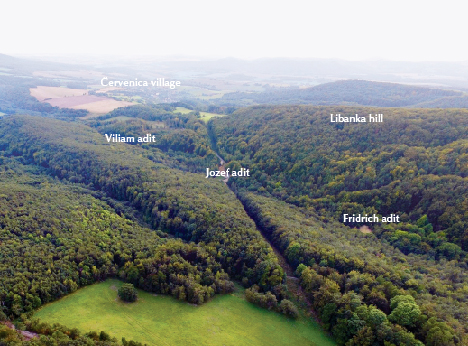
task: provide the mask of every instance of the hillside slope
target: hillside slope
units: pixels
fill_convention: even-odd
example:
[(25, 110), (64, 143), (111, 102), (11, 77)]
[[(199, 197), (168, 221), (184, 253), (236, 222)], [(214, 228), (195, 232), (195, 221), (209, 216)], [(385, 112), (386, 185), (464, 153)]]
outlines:
[[(229, 184), (264, 234), (279, 249), (301, 278), (301, 282), (321, 319), (341, 344), (353, 341), (352, 346), (370, 340), (379, 345), (385, 340), (394, 344), (417, 345), (421, 342), (427, 345), (451, 345), (467, 343), (468, 308), (466, 295), (468, 259), (467, 253), (468, 137), (468, 112), (464, 110), (419, 110), (346, 107), (275, 106), (258, 106), (239, 110), (229, 117), (211, 120), (208, 131), (230, 169), (249, 168), (253, 175), (248, 179), (231, 177)], [(330, 113), (345, 115), (384, 114), (384, 123), (330, 123)], [(401, 219), (395, 223), (343, 222), (343, 214), (398, 215)], [(415, 320), (405, 322), (396, 318), (399, 300), (405, 300), (406, 308), (415, 310)], [(369, 320), (370, 316), (380, 315), (379, 326)], [(362, 232), (345, 228), (367, 226)], [(360, 324), (361, 328), (351, 329), (350, 323)]]
[[(245, 213), (242, 205), (225, 185), (218, 181), (206, 180), (203, 174), (192, 174), (169, 168), (162, 164), (157, 164), (144, 157), (145, 149), (123, 143), (108, 143), (104, 137), (87, 126), (36, 117), (18, 116), (0, 120), (0, 148), (6, 158), (17, 158), (23, 162), (44, 167), (47, 173), (69, 183), (79, 184), (99, 193), (104, 193), (105, 197), (127, 202), (140, 213), (153, 228), (162, 230), (184, 240), (194, 242), (201, 251), (197, 254), (189, 253), (192, 246), (180, 252), (188, 252), (188, 258), (194, 261), (200, 256), (211, 265), (213, 277), (222, 267), (232, 277), (242, 281), (248, 287), (256, 283), (263, 291), (275, 291), (279, 300), (283, 298), (281, 291), (284, 275), (272, 250), (257, 231), (253, 222)], [(135, 263), (126, 267), (121, 277), (145, 289), (171, 293), (183, 299), (194, 299), (202, 303), (217, 290), (214, 286), (199, 294), (177, 291), (175, 285), (161, 286), (157, 282), (143, 280), (152, 276), (151, 270)], [(181, 280), (190, 286), (190, 281)], [(37, 200), (31, 204), (36, 207)]]
[[(398, 213), (404, 222), (415, 222), (426, 214), (435, 231), (443, 231), (449, 240), (468, 250), (467, 212), (468, 172), (468, 112), (464, 110), (423, 110), (332, 107), (285, 107), (256, 107), (240, 110), (231, 117), (213, 120), (210, 126), (221, 154), (226, 160), (244, 167), (249, 167), (253, 173), (252, 179), (237, 179), (236, 183), (251, 190), (268, 193), (276, 197), (301, 206), (312, 206), (339, 220), (343, 214), (363, 213), (385, 215)], [(330, 123), (330, 113), (346, 115), (383, 113), (384, 123)]]

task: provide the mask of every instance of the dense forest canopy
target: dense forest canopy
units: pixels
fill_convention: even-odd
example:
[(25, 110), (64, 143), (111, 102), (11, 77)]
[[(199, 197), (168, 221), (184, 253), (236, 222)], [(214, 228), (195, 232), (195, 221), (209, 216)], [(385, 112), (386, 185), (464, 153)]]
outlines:
[[(371, 234), (364, 234), (357, 230), (352, 230), (333, 220), (322, 220), (313, 209), (300, 208), (275, 199), (244, 191), (238, 191), (239, 198), (264, 234), (296, 270), (303, 288), (324, 325), (341, 345), (352, 341), (354, 346), (370, 341), (377, 345), (390, 344), (419, 345), (421, 341), (428, 345), (453, 345), (462, 340), (466, 343), (468, 319), (468, 305), (466, 288), (468, 281), (466, 261), (448, 261), (444, 259), (436, 262), (427, 255), (406, 255), (386, 241), (381, 241)], [(408, 325), (395, 317), (398, 312), (392, 302), (406, 296), (419, 312)], [(359, 327), (351, 328), (356, 323)], [(378, 323), (374, 318), (378, 315)]]
[[(468, 113), (464, 110), (383, 109), (350, 107), (270, 106), (257, 106), (236, 111), (231, 117), (212, 120), (209, 124), (209, 133), (218, 150), (232, 168), (247, 167), (254, 173), (251, 179), (230, 178), (229, 184), (263, 233), (277, 247), (300, 276), (302, 285), (319, 315), (339, 344), (355, 345), (392, 343), (410, 345), (452, 345), (466, 342), (468, 319), (464, 311), (468, 311), (466, 290), (467, 248), (467, 187)], [(350, 231), (342, 222), (344, 213), (386, 216), (392, 213), (401, 216), (401, 223), (368, 223), (372, 232)], [(330, 123), (330, 113), (346, 115), (384, 114), (384, 123)], [(366, 223), (347, 223), (350, 227), (360, 227)], [(372, 319), (381, 313), (378, 324)], [(353, 329), (354, 322), (361, 326)]]
[[(300, 106), (294, 107), (256, 107), (242, 110), (227, 118), (212, 120), (211, 132), (222, 155), (229, 161), (250, 168), (253, 173), (252, 179), (235, 181), (239, 185), (254, 191), (269, 194), (299, 206), (313, 207), (339, 220), (343, 214), (361, 213), (387, 215), (398, 212), (403, 221), (414, 223), (426, 214), (433, 229), (421, 235), (426, 244), (431, 243), (423, 238), (434, 232), (442, 239), (446, 238), (468, 251), (467, 199), (468, 152), (468, 113), (464, 110), (422, 110)], [(330, 123), (330, 113), (346, 115), (384, 113), (384, 123)]]
[[(146, 154), (149, 159), (157, 163), (162, 163), (170, 167), (191, 172), (204, 172), (206, 167), (215, 168), (218, 162), (215, 152), (211, 149), (205, 123), (196, 117), (194, 111), (184, 115), (175, 111), (175, 107), (167, 105), (162, 106), (148, 105), (142, 106), (138, 105), (128, 108), (119, 108), (104, 116), (87, 121), (86, 124), (95, 128), (103, 135), (108, 134), (118, 134), (122, 136), (138, 137), (150, 134), (155, 135), (155, 141), (141, 146), (147, 150)], [(135, 142), (129, 144), (139, 144)]]
[[(77, 345), (116, 342), (94, 332), (81, 336), (62, 326), (48, 326), (29, 319), (33, 310), (81, 287), (113, 276), (146, 291), (162, 293), (200, 305), (215, 295), (232, 292), (235, 280), (246, 286), (246, 300), (295, 318), (300, 312), (289, 299), (286, 271), (295, 276), (323, 327), (332, 334), (339, 345), (407, 345), (454, 346), (468, 343), (467, 263), (468, 113), (464, 110), (291, 106), (258, 106), (241, 109), (227, 117), (210, 120), (207, 125), (193, 113), (176, 113), (174, 105), (140, 105), (116, 110), (104, 116), (78, 121), (67, 121), (31, 116), (6, 116), (0, 120), (0, 302), (0, 319), (22, 320), (28, 329), (49, 336), (60, 332)], [(249, 168), (252, 174), (248, 179), (231, 177), (227, 185), (218, 180), (205, 178), (204, 169), (219, 166), (215, 150), (226, 160), (227, 169)], [(371, 232), (357, 230), (363, 223), (342, 223), (342, 214), (399, 214), (401, 222), (393, 224), (367, 224)], [(356, 124), (329, 123), (331, 113), (345, 116), (383, 113), (385, 122)], [(105, 135), (111, 133), (129, 136), (155, 135), (156, 141), (144, 144), (107, 142)], [(7, 329), (0, 329), (0, 334), (15, 339)]]
[[(177, 237), (198, 245), (176, 245), (182, 249), (164, 251), (185, 253), (185, 260), (196, 261), (200, 255), (216, 280), (227, 280), (224, 272), (244, 283), (248, 287), (256, 283), (263, 291), (274, 291), (279, 300), (283, 298), (282, 287), (284, 274), (268, 244), (255, 229), (253, 221), (245, 214), (242, 205), (222, 182), (208, 181), (200, 174), (192, 174), (169, 168), (162, 164), (157, 164), (144, 157), (145, 149), (120, 143), (108, 143), (103, 136), (86, 126), (53, 120), (22, 116), (5, 119), (0, 124), (0, 148), (7, 160), (14, 158), (20, 162), (44, 167), (47, 173), (64, 181), (86, 187), (103, 194), (107, 198), (128, 202), (130, 206), (139, 211), (146, 222), (155, 229), (160, 229)], [(127, 263), (118, 255), (118, 263), (124, 267), (118, 275), (141, 288), (173, 294), (182, 299), (202, 303), (215, 293), (226, 288), (215, 288), (199, 274), (192, 273), (197, 279), (193, 282), (182, 277), (176, 279), (160, 270), (155, 282), (154, 266), (159, 267), (158, 261), (166, 261), (165, 257), (157, 255), (146, 262)], [(202, 284), (201, 293), (188, 292), (183, 289), (175, 290), (178, 286)], [(117, 251), (111, 250), (109, 255), (111, 259), (110, 265), (113, 270), (106, 267), (104, 273), (117, 273), (118, 266), (111, 265)], [(23, 306), (28, 291), (23, 289), (20, 296)], [(8, 305), (7, 314), (19, 315)], [(30, 281), (25, 283), (26, 287), (31, 287), (34, 276), (30, 277)], [(31, 207), (38, 207), (41, 203), (33, 201)], [(191, 248), (201, 249), (190, 255)], [(77, 281), (82, 285), (92, 281)], [(93, 246), (84, 247), (92, 252)], [(144, 249), (136, 247), (135, 253)], [(53, 205), (59, 205), (58, 201), (52, 201)], [(161, 284), (164, 280), (168, 282), (167, 286)], [(57, 293), (52, 297), (56, 298), (62, 294)], [(10, 292), (12, 287), (8, 286), (6, 292)], [(63, 246), (60, 241), (53, 244)], [(19, 232), (27, 232), (26, 227)], [(54, 217), (53, 211), (48, 217)], [(93, 276), (92, 280), (100, 278)]]

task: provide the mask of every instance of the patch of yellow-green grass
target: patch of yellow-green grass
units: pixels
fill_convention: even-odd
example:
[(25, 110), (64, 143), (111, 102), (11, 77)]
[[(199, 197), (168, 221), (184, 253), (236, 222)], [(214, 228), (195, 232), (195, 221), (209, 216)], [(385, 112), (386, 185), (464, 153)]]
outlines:
[(113, 98), (119, 101), (126, 101), (130, 102), (145, 103), (142, 101), (144, 101), (142, 97), (140, 96), (133, 96), (117, 95), (111, 94), (112, 98)]
[(214, 117), (223, 117), (226, 115), (212, 113), (204, 112), (200, 112), (200, 119), (206, 122), (208, 122), (208, 120)]
[[(222, 117), (226, 115), (206, 112), (199, 112), (200, 116), (200, 119), (206, 122), (213, 117)], [(173, 112), (176, 113), (187, 114), (191, 112), (195, 112), (196, 111), (183, 107), (176, 107), (175, 111)]]
[(71, 328), (77, 328), (83, 332), (104, 330), (118, 339), (124, 338), (154, 345), (253, 345), (258, 346), (293, 345), (298, 346), (305, 345), (328, 346), (335, 345), (320, 328), (317, 324), (308, 319), (292, 320), (277, 313), (265, 310), (255, 306), (244, 299), (241, 291), (234, 294), (217, 296), (211, 301), (201, 306), (195, 306), (168, 296), (152, 294), (138, 290), (138, 301), (134, 303), (123, 303), (117, 297), (117, 289), (123, 284), (117, 280), (109, 280), (103, 283), (86, 287), (55, 302), (42, 307), (34, 316), (50, 323), (60, 323)]
[(189, 113), (194, 111), (184, 107), (176, 107), (175, 111), (174, 112), (176, 113), (187, 114)]

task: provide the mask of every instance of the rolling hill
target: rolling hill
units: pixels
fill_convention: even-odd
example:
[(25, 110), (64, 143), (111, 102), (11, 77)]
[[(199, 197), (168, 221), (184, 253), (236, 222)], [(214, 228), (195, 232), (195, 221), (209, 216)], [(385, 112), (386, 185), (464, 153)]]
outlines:
[(228, 93), (221, 98), (220, 103), (245, 105), (252, 104), (298, 104), (321, 105), (334, 105), (392, 107), (417, 107), (447, 108), (454, 107), (463, 108), (467, 106), (466, 98), (462, 92), (453, 90), (412, 86), (402, 84), (378, 82), (362, 80), (343, 80), (334, 82), (322, 84), (313, 87), (300, 89), (294, 88), (273, 88), (269, 91), (258, 93)]

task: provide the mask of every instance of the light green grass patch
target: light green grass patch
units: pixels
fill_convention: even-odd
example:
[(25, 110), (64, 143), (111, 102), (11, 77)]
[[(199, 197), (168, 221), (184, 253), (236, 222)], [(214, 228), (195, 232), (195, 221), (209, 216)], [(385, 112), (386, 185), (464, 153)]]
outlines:
[(174, 112), (176, 113), (187, 114), (189, 113), (194, 111), (184, 107), (176, 107), (175, 111)]
[(212, 113), (204, 112), (200, 112), (200, 119), (206, 122), (208, 122), (208, 120), (214, 117), (223, 117), (226, 115)]
[[(199, 112), (200, 116), (200, 119), (204, 121), (204, 122), (208, 122), (208, 120), (214, 117), (222, 117), (226, 115), (206, 112)], [(183, 107), (176, 107), (175, 111), (173, 112), (176, 113), (187, 114), (191, 112), (196, 112), (195, 110), (191, 110), (187, 108)]]
[(195, 306), (168, 296), (151, 294), (139, 290), (137, 303), (124, 303), (117, 299), (117, 289), (123, 284), (117, 280), (109, 280), (103, 283), (86, 287), (40, 309), (34, 316), (50, 323), (60, 323), (71, 328), (75, 327), (83, 332), (103, 330), (120, 339), (124, 337), (128, 340), (133, 340), (153, 345), (251, 345), (259, 346), (292, 345), (298, 346), (305, 345), (328, 346), (335, 345), (315, 323), (305, 318), (297, 321), (291, 320), (277, 313), (259, 308), (243, 299), (242, 291), (234, 294), (218, 296), (208, 303), (200, 306)]

